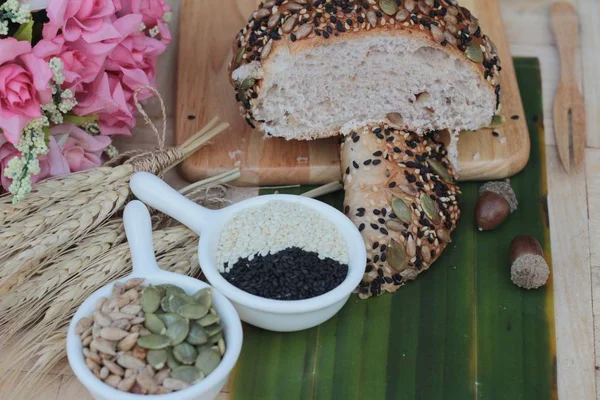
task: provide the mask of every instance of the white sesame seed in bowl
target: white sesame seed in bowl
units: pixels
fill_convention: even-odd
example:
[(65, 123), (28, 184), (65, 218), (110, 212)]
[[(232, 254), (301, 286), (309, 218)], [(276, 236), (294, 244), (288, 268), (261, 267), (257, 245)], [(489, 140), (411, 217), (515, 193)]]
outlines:
[(217, 264), (220, 271), (224, 272), (226, 263), (231, 265), (241, 258), (251, 257), (257, 254), (264, 255), (277, 252), (292, 247), (298, 247), (308, 251), (315, 252), (322, 258), (329, 258), (348, 265), (348, 250), (341, 233), (333, 224), (317, 212), (310, 208), (294, 202), (284, 201), (271, 201), (264, 205), (246, 209), (233, 216), (229, 222), (222, 228), (218, 245)]
[[(245, 200), (220, 210), (210, 210), (202, 207), (182, 196), (153, 174), (140, 172), (133, 175), (130, 183), (133, 193), (146, 204), (173, 217), (200, 235), (199, 248), (199, 259), (201, 267), (208, 281), (231, 301), (243, 321), (268, 330), (279, 331), (298, 331), (318, 325), (332, 317), (341, 309), (360, 282), (364, 273), (366, 262), (366, 252), (363, 239), (355, 225), (340, 211), (320, 201), (300, 196), (286, 195), (265, 195)], [(347, 265), (347, 274), (341, 283), (333, 289), (315, 297), (298, 300), (279, 300), (261, 297), (240, 289), (229, 282), (222, 275), (224, 262), (234, 260), (270, 249), (276, 251), (282, 246), (305, 246), (307, 251), (317, 253), (320, 257)], [(263, 223), (266, 217), (273, 225)], [(248, 220), (257, 224), (253, 229)]]

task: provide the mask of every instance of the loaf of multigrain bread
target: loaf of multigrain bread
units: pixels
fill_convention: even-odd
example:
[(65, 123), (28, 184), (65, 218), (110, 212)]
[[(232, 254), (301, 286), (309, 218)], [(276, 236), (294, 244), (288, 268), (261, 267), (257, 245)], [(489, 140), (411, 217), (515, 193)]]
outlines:
[(236, 96), (247, 122), (269, 135), (293, 139), (313, 139), (347, 133), (362, 126), (385, 122), (388, 114), (394, 113), (399, 128), (422, 134), (435, 130), (449, 129), (452, 133), (464, 130), (474, 130), (489, 124), (499, 104), (498, 74), (501, 68), (494, 44), (482, 32), (477, 19), (453, 0), (269, 0), (261, 4), (238, 35), (234, 45), (233, 59), (230, 66), (231, 80), (236, 89)]
[(344, 138), (341, 148), (342, 172), (345, 192), (344, 211), (362, 233), (367, 251), (367, 266), (364, 277), (359, 287), (359, 295), (363, 298), (387, 292), (394, 292), (407, 281), (414, 279), (437, 259), (450, 240), (450, 235), (457, 223), (460, 213), (456, 197), (460, 191), (454, 183), (455, 172), (449, 162), (443, 145), (437, 142), (432, 135), (422, 135), (394, 129), (388, 123), (366, 126), (352, 132)]

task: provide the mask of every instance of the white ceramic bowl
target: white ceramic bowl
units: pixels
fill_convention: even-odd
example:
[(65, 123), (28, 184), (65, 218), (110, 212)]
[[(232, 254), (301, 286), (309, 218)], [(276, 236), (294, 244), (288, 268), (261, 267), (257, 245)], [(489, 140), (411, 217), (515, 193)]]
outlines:
[[(150, 206), (167, 214), (184, 224), (201, 236), (198, 249), (200, 265), (209, 282), (232, 301), (242, 320), (253, 325), (272, 331), (298, 331), (318, 325), (329, 319), (341, 309), (360, 282), (364, 273), (366, 262), (366, 252), (363, 238), (352, 222), (343, 214), (334, 208), (322, 202), (301, 196), (287, 195), (268, 195), (251, 198), (217, 211), (204, 208), (181, 195), (157, 177), (148, 173), (140, 172), (133, 175), (130, 183), (131, 189), (138, 198)], [(349, 270), (346, 279), (335, 289), (323, 295), (309, 299), (285, 301), (262, 298), (241, 290), (231, 284), (222, 277), (217, 267), (217, 249), (221, 231), (227, 222), (236, 214), (244, 209), (261, 206), (273, 200), (297, 203), (316, 211), (332, 223), (341, 233), (349, 252)]]
[[(80, 338), (75, 333), (75, 325), (83, 317), (92, 315), (95, 310), (97, 300), (102, 296), (110, 297), (114, 282), (92, 294), (80, 307), (71, 321), (67, 335), (67, 352), (70, 365), (77, 378), (89, 391), (96, 400), (147, 400), (151, 399), (170, 400), (211, 400), (217, 397), (228, 378), (240, 354), (243, 334), (240, 320), (233, 306), (225, 296), (213, 289), (213, 304), (219, 315), (224, 328), (226, 351), (219, 366), (203, 380), (187, 389), (163, 395), (140, 395), (123, 392), (113, 388), (96, 378), (86, 365), (82, 352), (82, 344)], [(125, 228), (131, 251), (134, 273), (119, 280), (120, 282), (139, 277), (146, 278), (144, 284), (174, 284), (191, 294), (209, 285), (197, 279), (161, 270), (157, 265), (153, 251), (152, 230), (150, 216), (145, 206), (140, 201), (131, 201), (125, 209)]]

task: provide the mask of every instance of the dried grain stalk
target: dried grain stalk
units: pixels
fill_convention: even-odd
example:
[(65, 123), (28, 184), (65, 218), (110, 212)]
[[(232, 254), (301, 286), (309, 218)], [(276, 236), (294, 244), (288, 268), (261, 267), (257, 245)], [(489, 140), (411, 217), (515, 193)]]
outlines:
[(0, 196), (0, 225), (5, 226), (9, 224), (14, 224), (24, 220), (55, 204), (63, 201), (72, 198), (74, 194), (87, 195), (93, 195), (106, 190), (102, 185), (88, 185), (92, 182), (101, 183), (108, 185), (127, 176), (129, 173), (127, 169), (123, 169), (108, 167), (99, 167), (78, 173), (71, 174), (58, 178), (52, 178), (35, 185), (29, 195), (23, 200), (16, 204), (12, 204), (12, 197), (9, 195)]
[[(6, 356), (11, 362), (11, 367), (0, 380), (7, 385), (17, 398), (35, 398), (35, 392), (39, 390), (39, 381), (66, 357), (66, 350), (65, 346), (67, 329), (73, 315), (81, 302), (76, 302), (69, 310), (54, 317), (49, 325), (45, 319), (30, 327), (24, 335), (15, 343), (11, 347)], [(197, 254), (198, 238), (195, 233), (182, 226), (159, 231), (154, 234), (155, 247), (159, 253), (157, 257), (158, 266), (162, 269), (195, 277), (200, 275)], [(116, 263), (110, 263), (123, 255), (122, 249), (116, 249), (105, 259), (109, 262), (103, 270), (104, 276), (116, 276), (109, 281), (125, 276), (131, 272), (131, 261), (129, 257), (124, 262)], [(96, 290), (110, 282), (93, 281), (93, 274), (90, 278), (93, 282), (88, 282), (86, 293), (79, 293), (86, 298)], [(20, 372), (26, 370), (31, 361), (35, 361), (23, 377)], [(111, 270), (115, 265), (125, 266), (117, 271)], [(65, 305), (61, 300), (57, 299), (60, 304)]]
[[(98, 288), (130, 273), (131, 265), (129, 250), (126, 244), (121, 244), (112, 249), (103, 257), (90, 264), (75, 278), (69, 281), (62, 290), (48, 301), (51, 305), (42, 319), (30, 325), (25, 333), (16, 343), (11, 345), (6, 358), (11, 360), (12, 368), (0, 380), (15, 389), (21, 398), (27, 398), (37, 390), (39, 381), (66, 356), (65, 351), (66, 331), (72, 317), (81, 303)], [(195, 233), (182, 226), (155, 231), (153, 235), (158, 264), (161, 268), (195, 277), (201, 276), (197, 255), (198, 238)], [(322, 190), (307, 192), (304, 196), (311, 197), (335, 190), (335, 184), (323, 185)], [(33, 359), (35, 363), (21, 380), (20, 373)]]
[[(103, 174), (99, 174), (96, 181), (86, 181), (75, 187), (70, 197), (57, 202), (44, 209), (42, 214), (35, 214), (23, 220), (7, 226), (0, 235), (0, 264), (4, 265), (0, 272), (0, 294), (7, 294), (17, 285), (37, 272), (37, 266), (45, 259), (54, 257), (57, 253), (73, 244), (121, 210), (130, 195), (129, 180), (133, 172), (146, 171), (160, 174), (173, 167), (229, 126), (225, 123), (219, 124), (214, 119), (201, 131), (179, 147), (134, 155), (120, 166), (109, 168), (106, 173), (112, 176), (117, 169), (119, 178), (107, 185), (102, 178)], [(37, 193), (49, 193), (46, 188), (47, 182), (41, 182)], [(91, 187), (100, 187), (104, 189), (96, 194)], [(52, 181), (51, 185), (56, 185), (56, 179)]]
[[(115, 218), (92, 232), (76, 245), (61, 254), (45, 265), (39, 266), (37, 274), (21, 283), (5, 296), (0, 297), (0, 348), (7, 343), (18, 334), (20, 330), (35, 322), (44, 314), (50, 305), (50, 301), (64, 288), (70, 286), (86, 268), (112, 249), (125, 241), (125, 234), (122, 218)], [(223, 204), (226, 191), (222, 185), (239, 177), (240, 173), (237, 168), (217, 176), (203, 180), (183, 188), (181, 192), (198, 203), (211, 208), (218, 208)], [(171, 220), (161, 213), (156, 213), (152, 216), (154, 228), (164, 224), (165, 220)]]

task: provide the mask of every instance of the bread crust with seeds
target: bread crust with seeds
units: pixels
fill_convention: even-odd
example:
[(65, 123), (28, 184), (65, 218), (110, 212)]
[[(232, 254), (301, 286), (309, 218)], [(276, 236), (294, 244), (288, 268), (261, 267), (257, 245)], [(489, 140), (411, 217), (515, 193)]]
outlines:
[[(438, 50), (465, 61), (461, 66), (473, 70), (473, 74), (496, 100), (496, 109), (499, 104), (499, 73), (501, 67), (496, 48), (490, 39), (482, 33), (477, 20), (468, 10), (458, 5), (455, 0), (270, 0), (263, 3), (252, 15), (248, 23), (239, 33), (234, 44), (233, 57), (230, 67), (230, 79), (236, 90), (236, 98), (240, 105), (240, 109), (248, 124), (270, 134), (269, 121), (256, 119), (257, 106), (266, 94), (261, 94), (263, 82), (272, 72), (273, 66), (271, 60), (281, 53), (297, 54), (304, 51), (333, 43), (344, 43), (356, 38), (362, 38), (374, 35), (397, 37), (410, 37), (424, 46)], [(297, 132), (285, 138), (310, 139), (338, 135), (343, 126), (330, 126), (322, 129), (309, 129)], [(419, 123), (409, 121), (403, 128), (412, 130), (422, 134), (430, 131), (431, 126), (422, 127)], [(455, 126), (433, 127), (433, 129), (455, 129)], [(490, 120), (495, 110), (489, 109)]]
[(443, 145), (435, 142), (431, 135), (422, 136), (392, 128), (385, 124), (362, 127), (345, 137), (341, 150), (342, 171), (345, 192), (344, 211), (362, 233), (367, 250), (367, 268), (359, 289), (359, 295), (363, 298), (388, 292), (394, 292), (407, 281), (414, 279), (437, 259), (450, 240), (450, 234), (455, 229), (460, 213), (456, 197), (460, 192), (454, 182), (455, 172), (448, 160)]

